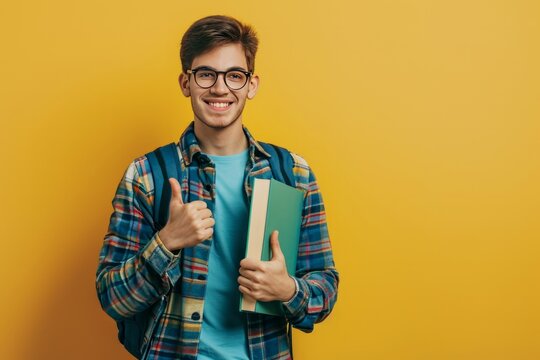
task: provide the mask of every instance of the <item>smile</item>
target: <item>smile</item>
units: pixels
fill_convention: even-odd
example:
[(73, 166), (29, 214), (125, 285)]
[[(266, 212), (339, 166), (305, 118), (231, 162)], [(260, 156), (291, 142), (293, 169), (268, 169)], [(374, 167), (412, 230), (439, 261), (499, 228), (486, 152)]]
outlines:
[(209, 107), (215, 110), (219, 111), (223, 111), (229, 109), (232, 104), (232, 102), (211, 102), (205, 101), (205, 103), (209, 105)]

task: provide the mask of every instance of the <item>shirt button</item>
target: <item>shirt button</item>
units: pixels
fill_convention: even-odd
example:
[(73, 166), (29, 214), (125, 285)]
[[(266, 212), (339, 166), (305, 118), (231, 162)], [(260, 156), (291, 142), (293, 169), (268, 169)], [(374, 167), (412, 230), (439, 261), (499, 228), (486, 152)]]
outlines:
[(205, 187), (205, 188), (209, 193), (212, 189), (212, 185), (210, 184), (206, 184)]
[(194, 312), (191, 317), (191, 319), (196, 321), (200, 319), (200, 314), (198, 312)]

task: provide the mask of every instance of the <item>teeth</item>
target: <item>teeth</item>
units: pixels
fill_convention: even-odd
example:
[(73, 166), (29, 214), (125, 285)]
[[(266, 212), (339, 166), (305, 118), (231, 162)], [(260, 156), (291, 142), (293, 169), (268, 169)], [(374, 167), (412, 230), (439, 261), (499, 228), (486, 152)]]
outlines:
[(229, 103), (208, 103), (212, 106), (215, 107), (224, 108), (229, 106)]

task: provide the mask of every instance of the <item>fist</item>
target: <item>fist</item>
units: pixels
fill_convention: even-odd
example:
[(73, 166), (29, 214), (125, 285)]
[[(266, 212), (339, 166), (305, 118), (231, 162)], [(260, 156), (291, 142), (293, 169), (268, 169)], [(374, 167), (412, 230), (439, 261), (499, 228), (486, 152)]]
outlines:
[(192, 247), (211, 237), (213, 233), (213, 228), (215, 221), (212, 216), (212, 212), (207, 207), (205, 202), (199, 200), (184, 204), (181, 195), (181, 190), (180, 185), (175, 178), (168, 178), (172, 192), (169, 207), (169, 217), (167, 223), (159, 232), (160, 239), (168, 250), (173, 251), (188, 247)]

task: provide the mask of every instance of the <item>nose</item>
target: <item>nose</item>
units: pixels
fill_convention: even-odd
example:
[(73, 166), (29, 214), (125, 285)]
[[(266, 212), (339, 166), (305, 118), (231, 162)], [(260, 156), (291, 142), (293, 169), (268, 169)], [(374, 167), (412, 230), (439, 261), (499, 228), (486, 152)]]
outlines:
[(217, 95), (221, 94), (225, 94), (229, 92), (229, 89), (225, 83), (225, 74), (221, 73), (222, 74), (218, 74), (215, 84), (210, 88), (210, 92)]

